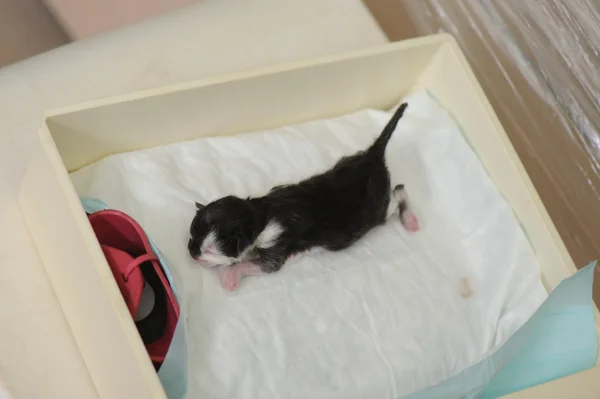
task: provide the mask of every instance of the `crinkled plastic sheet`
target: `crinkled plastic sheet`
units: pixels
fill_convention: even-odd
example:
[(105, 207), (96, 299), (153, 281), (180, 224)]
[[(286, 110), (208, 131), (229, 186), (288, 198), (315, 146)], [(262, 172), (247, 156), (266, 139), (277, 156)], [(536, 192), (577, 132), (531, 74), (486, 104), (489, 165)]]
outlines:
[(600, 138), (598, 130), (600, 123), (600, 54), (600, 1), (589, 0), (403, 0), (409, 14), (420, 34), (447, 32), (456, 37), (470, 62), (518, 152), (574, 260), (580, 267), (599, 256), (600, 250), (600, 172)]

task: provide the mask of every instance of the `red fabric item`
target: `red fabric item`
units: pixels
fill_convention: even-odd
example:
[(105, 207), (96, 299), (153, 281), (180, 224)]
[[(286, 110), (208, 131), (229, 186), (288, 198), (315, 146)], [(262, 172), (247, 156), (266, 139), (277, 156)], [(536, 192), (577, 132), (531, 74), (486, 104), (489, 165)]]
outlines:
[[(108, 262), (111, 266), (111, 270), (132, 317), (134, 317), (139, 306), (144, 285), (144, 280), (139, 267), (146, 259), (145, 257), (134, 258), (126, 252), (114, 247), (101, 244), (101, 247)], [(120, 266), (124, 266), (123, 271), (120, 271)]]
[(158, 278), (165, 293), (166, 307), (166, 323), (162, 337), (145, 346), (153, 362), (161, 363), (165, 357), (171, 342), (179, 316), (179, 307), (169, 283), (156, 256), (153, 252), (150, 244), (143, 230), (135, 220), (120, 211), (112, 210), (102, 210), (88, 216), (90, 222), (99, 242), (130, 313), (134, 318), (138, 309), (145, 281), (140, 267), (152, 267)]

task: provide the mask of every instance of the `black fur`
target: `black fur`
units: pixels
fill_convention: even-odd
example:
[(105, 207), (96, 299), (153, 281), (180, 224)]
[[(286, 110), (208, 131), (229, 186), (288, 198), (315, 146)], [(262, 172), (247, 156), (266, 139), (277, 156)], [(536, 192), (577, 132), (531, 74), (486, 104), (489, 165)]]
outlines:
[[(385, 161), (385, 148), (407, 106), (405, 102), (397, 110), (380, 135), (368, 149), (340, 159), (334, 167), (323, 173), (294, 184), (275, 187), (264, 197), (242, 199), (232, 196), (224, 197), (205, 206), (197, 204), (197, 213), (190, 227), (191, 238), (188, 247), (192, 257), (199, 255), (198, 250), (200, 244), (211, 230), (215, 232), (222, 250), (227, 256), (236, 257), (257, 239), (269, 221), (275, 221), (284, 228), (274, 245), (268, 248), (254, 248), (250, 256), (263, 272), (274, 272), (280, 269), (290, 255), (316, 247), (321, 247), (333, 251), (345, 249), (354, 243), (374, 227), (383, 223), (386, 219), (392, 192), (389, 173)], [(399, 207), (404, 210), (407, 204), (401, 203)], [(402, 185), (394, 187), (402, 189)]]

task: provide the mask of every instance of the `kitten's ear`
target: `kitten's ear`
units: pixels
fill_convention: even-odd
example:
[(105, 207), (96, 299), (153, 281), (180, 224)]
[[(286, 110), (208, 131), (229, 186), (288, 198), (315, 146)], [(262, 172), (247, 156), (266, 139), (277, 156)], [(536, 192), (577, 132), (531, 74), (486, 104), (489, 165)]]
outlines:
[(204, 208), (204, 205), (201, 204), (197, 202), (195, 202), (196, 208), (198, 210), (202, 210), (200, 209)]

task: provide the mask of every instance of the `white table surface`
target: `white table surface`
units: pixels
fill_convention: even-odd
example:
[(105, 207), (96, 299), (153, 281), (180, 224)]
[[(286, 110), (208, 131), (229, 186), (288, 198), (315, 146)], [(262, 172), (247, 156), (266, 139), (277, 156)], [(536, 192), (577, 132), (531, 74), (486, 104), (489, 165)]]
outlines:
[(0, 381), (15, 399), (92, 398), (97, 396), (30, 237), (16, 199), (28, 160), (36, 143), (35, 133), (41, 124), (43, 110), (67, 104), (220, 74), (353, 50), (385, 43), (387, 39), (360, 0), (255, 0), (248, 2), (229, 0), (204, 0), (194, 5), (141, 24), (94, 39), (78, 42), (0, 70)]

